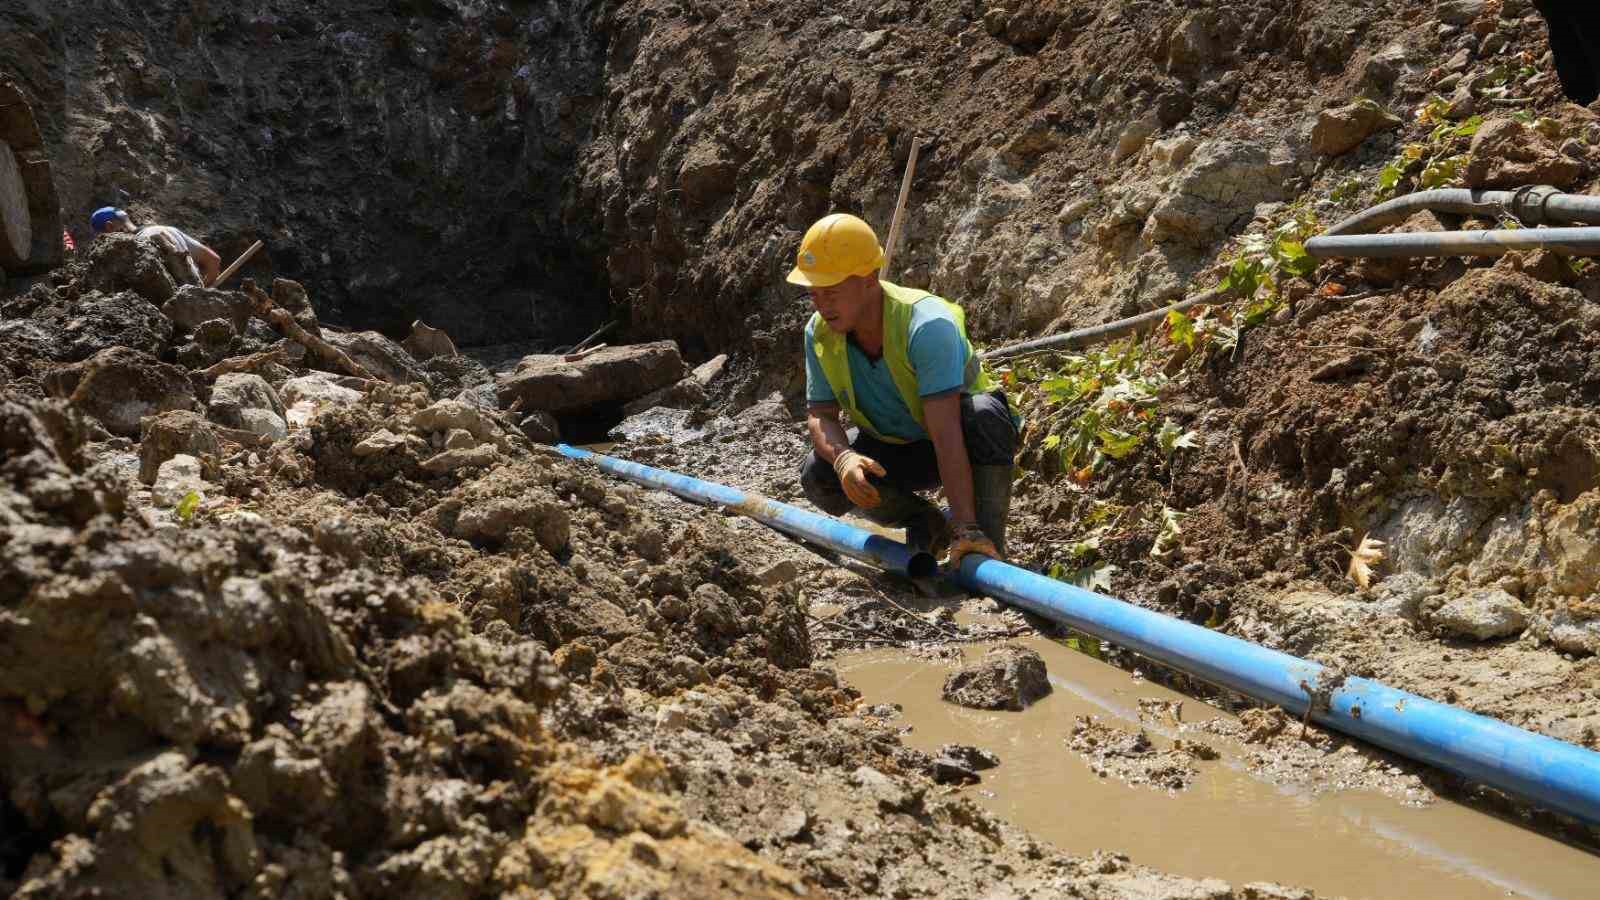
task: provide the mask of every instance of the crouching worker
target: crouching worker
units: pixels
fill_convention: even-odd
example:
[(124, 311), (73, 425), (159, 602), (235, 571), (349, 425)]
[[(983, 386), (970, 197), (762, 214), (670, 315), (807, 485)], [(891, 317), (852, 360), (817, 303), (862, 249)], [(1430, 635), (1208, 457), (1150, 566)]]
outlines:
[(124, 232), (133, 233), (141, 239), (151, 241), (161, 252), (165, 266), (179, 284), (211, 285), (220, 274), (221, 262), (219, 255), (207, 246), (178, 228), (160, 225), (135, 226), (126, 211), (112, 207), (102, 207), (91, 215), (91, 224), (95, 233)]
[[(884, 254), (870, 225), (853, 215), (834, 214), (819, 220), (805, 235), (788, 282), (808, 287), (816, 312), (806, 326), (804, 342), (807, 377), (808, 427), (813, 446), (801, 466), (800, 481), (807, 498), (819, 509), (836, 516), (855, 508), (882, 527), (906, 527), (908, 544), (939, 554), (947, 547), (952, 568), (969, 552), (1002, 558), (1018, 429), (1003, 389), (983, 371), (967, 337), (962, 308), (932, 294), (878, 280)], [(942, 486), (951, 511), (948, 523), (937, 506), (915, 493)], [(844, 409), (857, 427), (847, 432), (839, 419)]]

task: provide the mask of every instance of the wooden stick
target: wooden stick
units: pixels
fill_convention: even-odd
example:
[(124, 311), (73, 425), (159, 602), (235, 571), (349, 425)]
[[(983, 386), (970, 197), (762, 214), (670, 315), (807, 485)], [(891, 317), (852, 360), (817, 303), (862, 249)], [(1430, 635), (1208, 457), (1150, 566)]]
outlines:
[(259, 289), (252, 279), (245, 279), (240, 288), (251, 298), (255, 314), (271, 324), (281, 333), (304, 346), (315, 355), (321, 357), (349, 373), (368, 380), (383, 381), (352, 359), (340, 349), (305, 330), (288, 311), (276, 306), (268, 295)]
[(236, 429), (213, 424), (212, 429), (218, 436), (248, 448), (253, 447), (262, 447), (272, 444), (272, 438), (242, 429)]
[(264, 246), (262, 241), (257, 240), (211, 283), (206, 287), (219, 287), (237, 272), (239, 268), (251, 258)]
[(579, 361), (609, 346), (607, 343), (601, 343), (587, 349), (579, 351), (574, 351), (563, 356), (564, 362), (574, 362)]
[(223, 374), (242, 371), (247, 371), (268, 363), (282, 362), (284, 358), (282, 349), (272, 350), (240, 357), (225, 359), (206, 369), (202, 370), (201, 374), (209, 380), (213, 380)]
[(603, 335), (618, 324), (618, 320), (612, 320), (578, 343), (569, 353), (577, 353), (583, 350), (585, 346)]
[(919, 146), (914, 136), (911, 147), (885, 249), (881, 277), (885, 280), (889, 280), (891, 273), (891, 262), (899, 236), (903, 213), (907, 203), (919, 152)]

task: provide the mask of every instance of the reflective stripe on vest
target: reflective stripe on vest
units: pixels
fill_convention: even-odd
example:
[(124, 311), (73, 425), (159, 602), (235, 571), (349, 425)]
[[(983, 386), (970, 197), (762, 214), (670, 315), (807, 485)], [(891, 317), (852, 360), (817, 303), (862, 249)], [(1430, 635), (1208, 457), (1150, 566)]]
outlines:
[[(916, 422), (926, 428), (916, 373), (909, 360), (910, 327), (916, 303), (927, 300), (945, 304), (951, 313), (962, 339), (968, 361), (963, 394), (984, 393), (995, 389), (997, 384), (982, 367), (967, 336), (962, 307), (926, 292), (880, 281), (883, 293), (883, 356), (899, 395)], [(845, 335), (832, 330), (818, 314), (814, 314), (811, 323), (814, 351), (837, 402), (856, 424), (874, 437), (889, 443), (910, 443), (908, 439), (884, 434), (878, 430), (857, 404), (848, 359), (848, 342)]]

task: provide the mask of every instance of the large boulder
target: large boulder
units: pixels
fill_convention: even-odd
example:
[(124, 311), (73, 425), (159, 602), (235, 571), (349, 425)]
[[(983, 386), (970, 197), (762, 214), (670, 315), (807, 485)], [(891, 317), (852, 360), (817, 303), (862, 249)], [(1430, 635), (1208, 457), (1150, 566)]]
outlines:
[(1582, 173), (1582, 163), (1561, 153), (1555, 144), (1535, 129), (1513, 119), (1506, 118), (1489, 121), (1480, 127), (1471, 144), (1471, 157), (1464, 173), (1465, 184), (1474, 188), (1513, 188), (1535, 184), (1548, 184), (1562, 189), (1571, 186)]
[(359, 402), (363, 396), (361, 392), (340, 383), (342, 379), (331, 373), (317, 371), (301, 377), (286, 380), (280, 387), (279, 396), (286, 409), (287, 424), (304, 427), (322, 407), (350, 405)]
[(286, 410), (276, 391), (259, 375), (237, 372), (220, 375), (213, 386), (208, 410), (212, 419), (226, 426), (244, 430), (278, 440), (287, 436)]
[(205, 288), (193, 285), (186, 285), (177, 290), (174, 296), (163, 305), (161, 311), (184, 331), (192, 331), (205, 322), (218, 319), (228, 320), (234, 331), (241, 334), (245, 332), (251, 315), (251, 304), (243, 293)]
[(693, 409), (706, 404), (708, 397), (704, 385), (693, 375), (623, 405), (623, 415), (632, 416), (653, 408), (662, 407), (673, 409)]
[(562, 356), (535, 355), (524, 358), (514, 373), (501, 379), (497, 388), (497, 396), (503, 408), (520, 402), (522, 411), (544, 411), (559, 414), (608, 405), (620, 405), (682, 380), (689, 374), (675, 342), (662, 342), (606, 348), (574, 362), (567, 362)]
[(56, 334), (54, 358), (72, 362), (80, 361), (111, 347), (128, 347), (155, 355), (162, 354), (173, 334), (173, 325), (154, 305), (139, 294), (130, 290), (109, 294), (91, 290), (69, 303), (51, 304), (36, 310), (31, 318), (41, 322)]
[(1242, 141), (1220, 138), (1201, 145), (1169, 191), (1153, 208), (1146, 230), (1146, 237), (1153, 243), (1175, 242), (1203, 249), (1248, 223), (1258, 203), (1285, 200), (1284, 181), (1293, 172), (1289, 162), (1275, 159), (1265, 147)]
[(372, 331), (341, 333), (328, 330), (321, 335), (328, 343), (343, 351), (354, 360), (380, 378), (395, 384), (427, 383), (427, 371), (403, 347), (379, 333)]
[(469, 403), (454, 399), (445, 399), (437, 402), (413, 415), (410, 423), (417, 432), (448, 434), (455, 431), (467, 432), (475, 443), (493, 443), (505, 450), (509, 450), (511, 445), (503, 429), (481, 409)]
[(1448, 599), (1431, 616), (1433, 624), (1449, 635), (1481, 641), (1518, 635), (1527, 627), (1529, 620), (1526, 610), (1517, 598), (1498, 588), (1473, 590), (1463, 595)]
[(132, 234), (106, 233), (96, 237), (88, 251), (89, 272), (86, 281), (88, 288), (109, 294), (115, 294), (125, 290), (132, 290), (152, 303), (161, 304), (173, 297), (177, 289), (176, 283), (168, 272), (157, 249), (148, 242), (140, 240)]
[(221, 444), (211, 423), (197, 412), (186, 410), (176, 410), (153, 416), (147, 416), (140, 422), (140, 479), (147, 484), (154, 484), (162, 464), (175, 456), (182, 454), (199, 459), (212, 477), (221, 451)]
[(195, 390), (183, 368), (161, 362), (148, 354), (127, 348), (118, 347), (101, 351), (82, 363), (54, 373), (51, 385), (54, 391), (68, 396), (72, 405), (96, 419), (112, 434), (133, 438), (139, 437), (141, 420), (146, 416), (176, 410), (194, 409), (196, 405)]
[(1052, 692), (1043, 658), (1033, 650), (1011, 645), (1003, 645), (991, 649), (981, 660), (949, 674), (943, 686), (943, 698), (948, 702), (975, 709), (1021, 711)]
[(1338, 156), (1353, 150), (1372, 134), (1399, 126), (1402, 120), (1386, 111), (1377, 103), (1368, 99), (1362, 99), (1343, 106), (1322, 110), (1310, 130), (1310, 144), (1315, 151), (1326, 156)]
[(431, 327), (421, 320), (413, 321), (411, 333), (402, 341), (402, 345), (416, 360), (427, 361), (437, 357), (454, 357), (458, 355), (458, 350), (448, 334), (443, 330)]

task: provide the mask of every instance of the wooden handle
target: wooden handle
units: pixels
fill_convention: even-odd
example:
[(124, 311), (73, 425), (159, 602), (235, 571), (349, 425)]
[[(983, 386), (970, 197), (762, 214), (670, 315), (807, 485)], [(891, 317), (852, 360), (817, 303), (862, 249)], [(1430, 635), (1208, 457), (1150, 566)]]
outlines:
[(884, 262), (882, 268), (882, 278), (889, 280), (891, 273), (891, 263), (899, 235), (903, 215), (908, 199), (919, 151), (919, 146), (914, 136), (902, 182), (884, 253)]
[(237, 272), (239, 268), (263, 247), (263, 241), (257, 240), (211, 283), (208, 287), (219, 287), (229, 278)]

